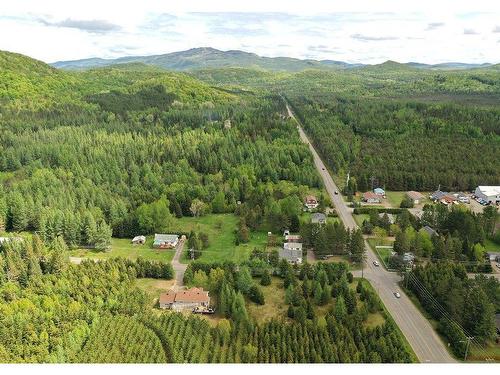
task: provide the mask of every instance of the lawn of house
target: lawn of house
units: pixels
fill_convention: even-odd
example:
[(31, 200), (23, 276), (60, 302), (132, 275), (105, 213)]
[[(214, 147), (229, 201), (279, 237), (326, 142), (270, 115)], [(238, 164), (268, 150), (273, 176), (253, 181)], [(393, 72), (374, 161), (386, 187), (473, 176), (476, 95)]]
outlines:
[(150, 296), (152, 305), (155, 305), (158, 299), (160, 294), (169, 290), (170, 290), (174, 283), (174, 280), (155, 279), (149, 278), (140, 278), (135, 280), (135, 286), (147, 293)]
[(371, 217), (367, 214), (355, 214), (353, 216), (357, 224), (361, 227), (364, 220), (365, 220), (369, 221), (369, 217)]
[(70, 257), (81, 257), (95, 259), (101, 259), (103, 260), (118, 257), (122, 257), (134, 260), (140, 257), (149, 260), (160, 261), (166, 263), (170, 262), (174, 256), (175, 250), (171, 249), (152, 249), (153, 237), (152, 235), (150, 236), (146, 236), (147, 240), (144, 245), (135, 245), (131, 243), (131, 239), (125, 239), (111, 238), (111, 246), (109, 251), (100, 251), (92, 249), (85, 249), (81, 248), (70, 251)]
[(369, 238), (367, 241), (372, 249), (376, 254), (381, 261), (385, 268), (387, 268), (388, 263), (391, 256), (392, 250), (387, 248), (378, 248), (377, 250), (376, 246), (391, 246), (393, 245), (393, 241), (387, 238), (380, 239), (376, 238)]
[[(250, 241), (237, 246), (235, 243), (235, 231), (237, 227), (238, 219), (234, 214), (213, 214), (201, 217), (186, 217), (174, 219), (172, 226), (172, 232), (177, 233), (181, 232), (188, 233), (193, 230), (198, 233), (202, 232), (207, 234), (209, 238), (209, 247), (201, 252), (201, 256), (196, 260), (208, 262), (214, 262), (231, 261), (239, 263), (249, 258), (252, 251), (255, 247), (262, 248), (266, 246), (267, 242), (267, 232), (250, 232)], [(189, 263), (187, 248), (185, 248), (180, 262)]]
[(394, 208), (399, 208), (400, 204), (404, 197), (406, 193), (405, 191), (386, 191), (386, 199), (389, 204)]

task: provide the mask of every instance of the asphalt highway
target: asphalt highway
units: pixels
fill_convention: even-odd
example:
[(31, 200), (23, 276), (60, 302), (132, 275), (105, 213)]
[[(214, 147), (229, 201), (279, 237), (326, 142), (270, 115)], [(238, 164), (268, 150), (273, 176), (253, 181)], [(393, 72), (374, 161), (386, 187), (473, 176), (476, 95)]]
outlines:
[[(429, 322), (414, 305), (398, 285), (401, 278), (396, 273), (387, 271), (381, 266), (377, 267), (372, 263), (378, 258), (365, 241), (367, 252), (367, 262), (363, 271), (364, 276), (377, 291), (383, 303), (405, 336), (421, 363), (451, 363), (456, 361), (448, 352), (444, 343), (434, 330)], [(294, 116), (291, 110), (287, 104), (289, 115), (296, 120), (300, 137), (309, 147), (314, 158), (314, 162), (339, 217), (347, 228), (354, 229), (358, 227), (352, 215), (352, 211), (346, 204), (340, 192), (327, 169), (302, 128), (299, 122)], [(400, 298), (394, 297), (396, 292), (400, 294)], [(360, 270), (355, 276), (361, 276)]]

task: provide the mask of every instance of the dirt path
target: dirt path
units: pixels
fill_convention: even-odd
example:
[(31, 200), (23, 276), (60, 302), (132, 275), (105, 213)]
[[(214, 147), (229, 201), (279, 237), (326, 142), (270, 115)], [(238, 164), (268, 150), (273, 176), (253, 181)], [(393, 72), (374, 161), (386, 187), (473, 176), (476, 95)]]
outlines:
[(177, 290), (181, 289), (184, 286), (183, 281), (184, 274), (188, 265), (180, 263), (180, 259), (182, 255), (185, 240), (180, 239), (177, 245), (175, 254), (171, 262), (175, 275), (175, 280), (172, 289)]

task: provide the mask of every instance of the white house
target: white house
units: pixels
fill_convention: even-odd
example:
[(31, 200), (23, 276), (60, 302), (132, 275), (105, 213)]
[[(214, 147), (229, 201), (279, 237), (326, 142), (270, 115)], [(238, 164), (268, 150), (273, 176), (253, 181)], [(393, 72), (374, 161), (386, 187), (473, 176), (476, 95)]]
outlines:
[(312, 195), (307, 195), (305, 199), (305, 206), (309, 209), (314, 209), (318, 207), (319, 205), (318, 201), (316, 197)]
[(475, 191), (475, 196), (493, 204), (498, 203), (500, 203), (500, 186), (478, 186)]
[(146, 241), (146, 237), (142, 235), (138, 236), (136, 236), (132, 239), (132, 243), (135, 244), (144, 244)]

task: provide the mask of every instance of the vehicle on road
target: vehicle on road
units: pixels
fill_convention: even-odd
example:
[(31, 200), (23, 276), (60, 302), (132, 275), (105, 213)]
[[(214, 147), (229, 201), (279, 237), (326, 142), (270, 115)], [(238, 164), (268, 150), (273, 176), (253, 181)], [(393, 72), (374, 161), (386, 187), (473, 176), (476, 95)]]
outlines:
[(335, 191), (334, 194), (337, 195), (338, 195), (338, 191)]
[(199, 307), (196, 307), (191, 311), (195, 314), (213, 314), (215, 313), (215, 309), (211, 307), (197, 306)]
[(379, 267), (379, 265), (380, 265), (378, 261), (373, 261), (373, 265), (377, 267)]
[(397, 298), (400, 298), (401, 296), (399, 292), (394, 292), (394, 296)]
[(500, 264), (498, 262), (496, 265), (497, 268), (500, 268)]
[(323, 170), (325, 170), (324, 166), (322, 169)]

